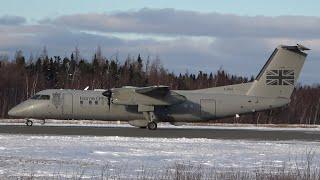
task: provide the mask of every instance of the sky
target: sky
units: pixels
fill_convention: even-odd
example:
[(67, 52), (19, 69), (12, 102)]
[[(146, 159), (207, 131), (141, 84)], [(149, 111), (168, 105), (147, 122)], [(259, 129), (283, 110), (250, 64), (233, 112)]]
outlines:
[(164, 67), (176, 73), (190, 72), (195, 73), (199, 71), (214, 72), (221, 67), (231, 73), (246, 76), (256, 75), (277, 45), (282, 44), (294, 45), (300, 43), (312, 49), (310, 52), (301, 76), (300, 82), (304, 84), (320, 83), (318, 69), (320, 65), (319, 59), (320, 47), (320, 1), (312, 0), (301, 1), (295, 0), (285, 0), (279, 1), (273, 0), (265, 1), (239, 0), (235, 1), (227, 0), (223, 1), (219, 0), (163, 0), (159, 1), (147, 0), (119, 0), (115, 1), (101, 0), (30, 0), (26, 1), (16, 0), (2, 0), (0, 8), (0, 55), (7, 54), (12, 57), (17, 49), (22, 49), (26, 57), (32, 53), (35, 57), (40, 54), (44, 46), (48, 49), (49, 55), (69, 56), (76, 46), (80, 49), (82, 57), (89, 59), (100, 45), (104, 55), (109, 58), (116, 54), (123, 59), (129, 55), (135, 57), (141, 54), (145, 59), (149, 57), (154, 58), (159, 57)]

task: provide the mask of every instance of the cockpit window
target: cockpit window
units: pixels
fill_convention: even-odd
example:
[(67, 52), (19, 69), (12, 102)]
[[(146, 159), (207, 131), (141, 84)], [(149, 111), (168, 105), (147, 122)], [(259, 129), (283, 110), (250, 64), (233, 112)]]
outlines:
[(30, 98), (32, 99), (37, 99), (41, 96), (39, 95), (35, 95)]
[(48, 95), (42, 95), (38, 98), (41, 100), (50, 100), (50, 96)]
[(31, 97), (31, 99), (36, 100), (49, 100), (50, 99), (50, 95), (44, 95), (36, 94), (38, 95), (33, 95), (35, 96)]

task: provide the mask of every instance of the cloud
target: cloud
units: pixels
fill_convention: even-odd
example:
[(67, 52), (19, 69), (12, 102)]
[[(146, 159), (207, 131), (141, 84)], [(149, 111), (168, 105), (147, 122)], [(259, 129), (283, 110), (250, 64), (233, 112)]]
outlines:
[(0, 25), (0, 51), (13, 53), (18, 49), (23, 49), (27, 58), (30, 51), (36, 56), (40, 54), (43, 47), (46, 46), (50, 55), (69, 56), (77, 45), (80, 49), (81, 55), (90, 60), (97, 46), (101, 46), (103, 53), (108, 58), (117, 53), (122, 61), (128, 54), (135, 57), (140, 53), (145, 59), (149, 56), (153, 58), (159, 56), (164, 66), (170, 70), (179, 73), (190, 72), (197, 73), (198, 71), (213, 72), (222, 67), (232, 73), (247, 76), (256, 75), (264, 64), (276, 46), (280, 44), (293, 45), (297, 43), (301, 43), (312, 49), (302, 73), (302, 81), (308, 83), (319, 82), (318, 66), (320, 67), (319, 57), (320, 51), (319, 18), (315, 17), (291, 16), (270, 17), (258, 16), (253, 17), (214, 13), (203, 13), (170, 9), (142, 9), (138, 11), (120, 12), (109, 14), (78, 14), (62, 16), (52, 19), (45, 19), (37, 24), (23, 24), (23, 22), (9, 25)]
[(319, 38), (320, 34), (320, 17), (294, 16), (280, 16), (276, 17), (256, 16), (241, 16), (229, 14), (211, 13), (203, 13), (191, 11), (186, 11), (171, 9), (151, 9), (145, 8), (138, 11), (126, 12), (120, 12), (108, 14), (100, 14), (94, 13), (69, 15), (61, 16), (55, 19), (46, 19), (41, 21), (41, 23), (47, 23), (77, 29), (105, 32), (116, 32), (152, 34), (173, 35), (201, 36), (222, 37), (228, 38), (231, 37), (252, 37), (273, 38), (277, 37), (297, 38)]
[(22, 17), (18, 16), (11, 16), (8, 15), (0, 17), (0, 25), (18, 25), (22, 24), (26, 22), (26, 19)]

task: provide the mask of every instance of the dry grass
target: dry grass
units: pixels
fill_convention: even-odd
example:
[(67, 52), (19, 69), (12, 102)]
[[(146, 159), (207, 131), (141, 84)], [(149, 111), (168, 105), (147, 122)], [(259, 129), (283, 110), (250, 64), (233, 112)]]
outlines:
[(38, 175), (32, 167), (31, 172), (21, 176), (0, 175), (0, 179), (24, 179), (28, 180), (47, 179), (55, 179), (59, 180), (68, 179), (76, 180), (81, 179), (108, 180), (106, 179), (119, 180), (125, 179), (148, 180), (221, 180), (297, 180), (320, 180), (320, 168), (313, 165), (315, 155), (312, 151), (308, 151), (303, 163), (298, 163), (293, 167), (287, 167), (285, 162), (281, 167), (260, 166), (252, 170), (246, 170), (239, 168), (221, 168), (209, 167), (201, 165), (194, 165), (190, 163), (175, 163), (172, 165), (157, 170), (151, 169), (144, 165), (139, 170), (135, 170), (133, 174), (126, 165), (122, 166), (115, 169), (111, 166), (107, 165), (103, 166), (96, 172), (90, 174), (89, 170), (84, 167), (75, 168), (72, 172), (66, 172), (63, 170), (50, 175)]

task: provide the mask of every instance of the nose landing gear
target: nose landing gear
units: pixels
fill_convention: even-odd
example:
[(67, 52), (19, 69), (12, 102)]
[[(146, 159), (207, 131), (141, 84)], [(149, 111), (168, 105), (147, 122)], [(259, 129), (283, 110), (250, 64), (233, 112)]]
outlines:
[(33, 125), (33, 121), (32, 121), (28, 119), (27, 119), (25, 124), (30, 127)]

